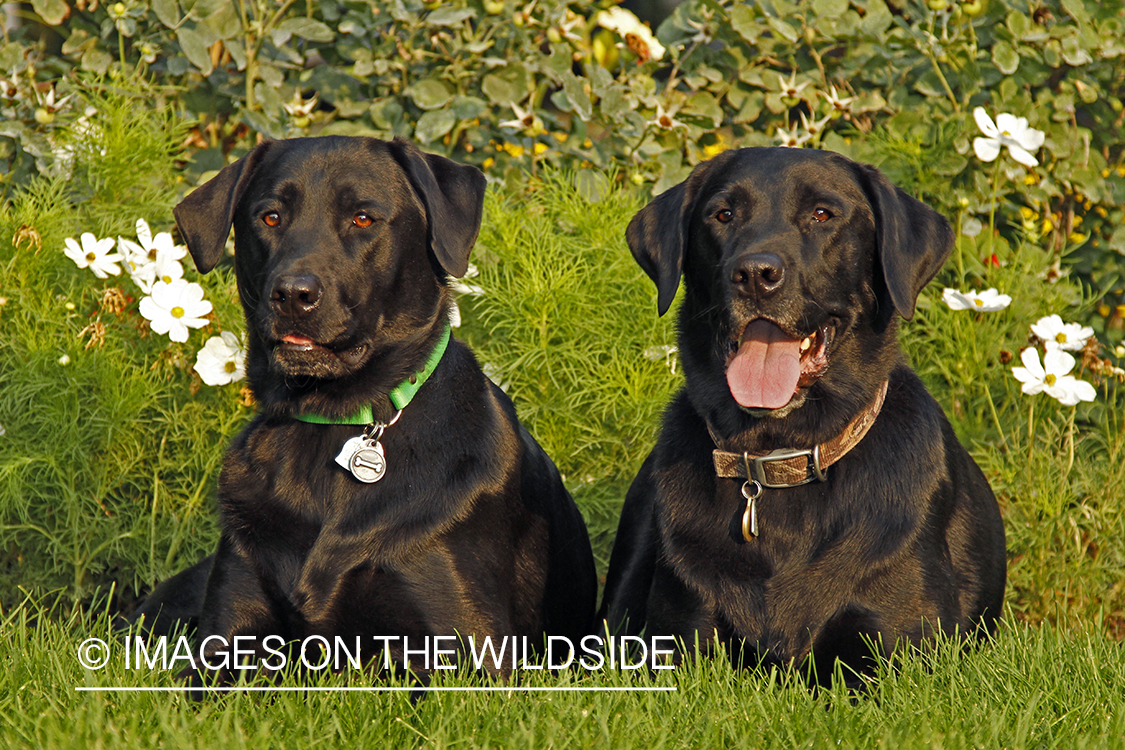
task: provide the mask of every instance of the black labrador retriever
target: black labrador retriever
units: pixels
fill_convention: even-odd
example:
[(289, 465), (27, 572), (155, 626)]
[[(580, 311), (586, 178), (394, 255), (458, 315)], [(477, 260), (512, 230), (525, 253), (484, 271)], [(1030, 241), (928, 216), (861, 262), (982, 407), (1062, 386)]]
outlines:
[(997, 503), (982, 473), (958, 441), (941, 409), (905, 362), (897, 345), (895, 313), (909, 320), (919, 294), (949, 255), (954, 236), (945, 218), (891, 184), (877, 169), (828, 152), (779, 148), (732, 150), (696, 167), (687, 180), (660, 195), (634, 216), (626, 236), (635, 259), (657, 285), (659, 313), (667, 312), (683, 276), (684, 293), (677, 332), (686, 385), (668, 407), (658, 441), (627, 494), (612, 554), (601, 614), (610, 633), (678, 636), (690, 648), (697, 638), (706, 649), (722, 642), (737, 665), (793, 664), (822, 683), (830, 680), (837, 658), (848, 666), (851, 680), (872, 667), (873, 653), (924, 642), (935, 631), (984, 634), (993, 630), (1002, 605), (1006, 568), (1004, 531)]
[(207, 272), (220, 261), (232, 224), (235, 232), (235, 271), (248, 334), (248, 379), (261, 409), (226, 453), (217, 491), (222, 535), (215, 555), (160, 586), (139, 610), (162, 633), (178, 620), (195, 620), (205, 656), (244, 636), (252, 659), (279, 664), (262, 643), (268, 635), (292, 643), (314, 636), (362, 643), (363, 659), (403, 666), (404, 646), (414, 651), (409, 667), (424, 673), (426, 638), (505, 636), (538, 648), (546, 634), (579, 638), (592, 628), (596, 591), (594, 564), (585, 524), (552, 462), (519, 422), (510, 399), (484, 375), (469, 349), (449, 337), (450, 294), (446, 278), (464, 275), (480, 225), (486, 180), (479, 170), (422, 152), (407, 141), (327, 137), (264, 142), (187, 197), (173, 213), (199, 271)]

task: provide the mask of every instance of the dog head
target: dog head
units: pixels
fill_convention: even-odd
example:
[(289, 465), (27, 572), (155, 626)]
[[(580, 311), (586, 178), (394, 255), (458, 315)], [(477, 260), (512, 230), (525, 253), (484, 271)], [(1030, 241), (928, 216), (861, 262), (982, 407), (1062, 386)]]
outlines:
[(634, 258), (657, 285), (659, 314), (667, 312), (683, 276), (686, 293), (680, 315), (680, 347), (693, 406), (728, 436), (763, 421), (792, 439), (810, 438), (821, 424), (840, 428), (871, 399), (898, 360), (893, 314), (912, 318), (918, 293), (936, 274), (952, 248), (953, 233), (946, 219), (891, 184), (878, 170), (830, 152), (779, 148), (753, 148), (726, 152), (696, 167), (686, 181), (661, 194), (634, 217), (625, 234)]
[(448, 275), (463, 276), (480, 226), (485, 182), (479, 170), (422, 152), (408, 142), (332, 136), (264, 142), (189, 195), (174, 210), (177, 225), (200, 272), (207, 272), (219, 262), (232, 225), (235, 231), (235, 270), (249, 337), (248, 374), (258, 400), (269, 413), (282, 414), (310, 411), (333, 417), (343, 416), (383, 396), (422, 365), (449, 315), (450, 299), (445, 283)]

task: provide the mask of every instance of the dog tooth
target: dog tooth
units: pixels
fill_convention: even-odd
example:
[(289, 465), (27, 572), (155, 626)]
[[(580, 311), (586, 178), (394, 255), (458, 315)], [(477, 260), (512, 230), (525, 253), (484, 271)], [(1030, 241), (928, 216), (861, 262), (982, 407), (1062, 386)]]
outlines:
[(803, 353), (807, 351), (812, 345), (811, 337), (807, 337), (801, 341), (800, 346), (800, 352)]

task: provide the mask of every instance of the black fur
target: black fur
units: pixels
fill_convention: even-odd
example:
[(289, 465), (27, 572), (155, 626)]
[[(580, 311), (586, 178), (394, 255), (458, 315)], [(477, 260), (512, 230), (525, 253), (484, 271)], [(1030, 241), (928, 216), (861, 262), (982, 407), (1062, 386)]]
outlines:
[[(918, 295), (950, 253), (954, 235), (944, 217), (890, 184), (879, 171), (829, 152), (778, 148), (732, 150), (698, 166), (685, 182), (663, 193), (635, 216), (626, 233), (634, 257), (657, 285), (661, 315), (669, 308), (683, 274), (684, 297), (679, 316), (679, 345), (686, 385), (667, 409), (660, 438), (628, 492), (614, 547), (601, 612), (611, 632), (679, 636), (690, 648), (696, 638), (708, 648), (722, 641), (738, 664), (793, 664), (814, 668), (820, 682), (830, 678), (836, 658), (858, 671), (871, 668), (872, 643), (887, 653), (900, 643), (921, 644), (934, 630), (983, 633), (994, 628), (1002, 604), (1006, 567), (1003, 528), (996, 501), (983, 475), (958, 441), (942, 411), (904, 361), (897, 345), (894, 313), (911, 318)], [(765, 491), (757, 504), (761, 535), (747, 543), (741, 534), (743, 480), (717, 478), (711, 458), (717, 439), (724, 450), (759, 452), (780, 448), (810, 448), (838, 435), (890, 380), (883, 410), (865, 438), (829, 471), (827, 481)], [(773, 323), (794, 340), (823, 331), (827, 363), (820, 376), (799, 388), (784, 408), (747, 410), (734, 401), (725, 370), (748, 323), (761, 317)], [(740, 293), (741, 271), (764, 257), (778, 267)]]
[(366, 658), (383, 653), (373, 636), (429, 636), (526, 636), (537, 646), (545, 633), (579, 638), (591, 628), (596, 587), (591, 549), (583, 520), (550, 460), (518, 421), (510, 399), (484, 376), (469, 349), (452, 339), (437, 369), (382, 437), (388, 472), (377, 484), (362, 484), (333, 461), (346, 440), (363, 432), (358, 426), (309, 424), (292, 418), (301, 412), (343, 418), (368, 403), (384, 422), (395, 412), (387, 392), (423, 367), (449, 316), (448, 274), (463, 275), (480, 225), (485, 183), (479, 171), (418, 150), (406, 141), (327, 137), (263, 143), (187, 197), (175, 210), (176, 221), (201, 272), (216, 266), (233, 223), (237, 282), (247, 322), (249, 380), (261, 411), (233, 442), (225, 458), (217, 493), (223, 533), (215, 555), (156, 591), (139, 611), (165, 631), (174, 620), (198, 620), (198, 638), (277, 635), (295, 641), (310, 635), (363, 637)]

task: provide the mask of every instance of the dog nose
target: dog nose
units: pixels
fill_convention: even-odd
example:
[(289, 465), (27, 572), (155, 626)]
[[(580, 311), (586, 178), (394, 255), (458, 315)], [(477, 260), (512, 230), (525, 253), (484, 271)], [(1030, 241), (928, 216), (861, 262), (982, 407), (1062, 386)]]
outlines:
[(738, 295), (745, 297), (762, 297), (776, 292), (784, 282), (785, 270), (784, 260), (772, 253), (757, 253), (744, 256), (737, 261), (731, 275), (731, 283)]
[(312, 275), (303, 275), (292, 277), (281, 277), (275, 284), (271, 293), (271, 303), (279, 315), (286, 316), (293, 316), (306, 314), (316, 307), (321, 297), (322, 288), (318, 278)]

